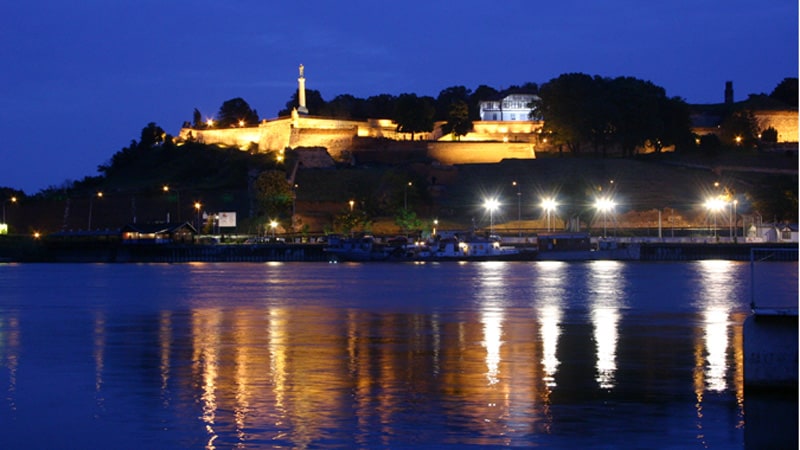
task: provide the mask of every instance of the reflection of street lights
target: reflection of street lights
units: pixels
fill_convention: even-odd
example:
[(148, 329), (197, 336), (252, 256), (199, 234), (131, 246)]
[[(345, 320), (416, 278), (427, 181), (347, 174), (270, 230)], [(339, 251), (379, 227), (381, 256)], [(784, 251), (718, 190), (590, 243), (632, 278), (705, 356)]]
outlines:
[[(93, 202), (94, 196), (91, 196), (89, 200), (88, 224), (87, 229), (91, 231), (92, 216)], [(103, 193), (101, 192), (97, 192), (96, 194), (97, 198), (101, 198), (103, 197)]]
[(595, 208), (603, 214), (603, 238), (607, 237), (607, 217), (608, 211), (612, 210), (615, 206), (615, 202), (608, 197), (603, 197), (597, 199), (595, 203)]
[(13, 196), (8, 199), (4, 200), (2, 209), (3, 219), (3, 224), (6, 224), (6, 211), (5, 207), (7, 203), (11, 202), (12, 203), (16, 203), (18, 199), (14, 196)]
[(489, 210), (490, 214), (490, 235), (493, 234), (493, 211), (499, 207), (499, 203), (496, 198), (492, 198), (488, 199), (484, 202), (484, 207)]
[(555, 210), (558, 205), (554, 198), (549, 197), (542, 199), (541, 207), (546, 211), (546, 217), (547, 231), (550, 232), (551, 230), (551, 213)]

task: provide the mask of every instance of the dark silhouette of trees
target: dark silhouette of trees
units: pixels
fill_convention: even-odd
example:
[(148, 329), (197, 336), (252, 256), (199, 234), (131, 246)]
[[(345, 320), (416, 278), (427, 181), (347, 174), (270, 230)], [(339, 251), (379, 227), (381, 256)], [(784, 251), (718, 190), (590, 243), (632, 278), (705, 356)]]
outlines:
[(257, 112), (251, 108), (247, 102), (241, 98), (237, 97), (226, 101), (222, 104), (217, 114), (217, 126), (221, 128), (237, 127), (242, 126), (254, 126), (258, 124), (259, 120)]
[(203, 120), (202, 115), (199, 109), (195, 108), (193, 112), (193, 115), (192, 126), (196, 129), (204, 128), (205, 124)]
[(758, 122), (751, 110), (744, 109), (734, 111), (724, 118), (720, 126), (720, 130), (719, 137), (723, 145), (734, 146), (745, 146), (749, 148), (753, 147), (757, 143), (759, 132), (759, 127)]
[(659, 150), (665, 146), (687, 142), (690, 128), (688, 107), (678, 98), (667, 98), (664, 89), (649, 82), (630, 77), (606, 78), (576, 73), (562, 75), (544, 84), (539, 91), (540, 100), (538, 106), (544, 119), (544, 132), (556, 145), (563, 144), (574, 154), (580, 153), (583, 144), (590, 143), (595, 152), (605, 156), (610, 148), (619, 149), (625, 157), (634, 155), (639, 147), (649, 144)]
[(435, 100), (431, 97), (419, 97), (415, 94), (401, 94), (396, 101), (394, 114), (392, 118), (397, 124), (397, 131), (404, 133), (411, 133), (413, 141), (415, 133), (425, 132), (429, 132), (433, 130), (435, 110)]
[(790, 78), (784, 78), (775, 88), (769, 96), (774, 99), (782, 102), (788, 106), (798, 108), (798, 78), (794, 77)]
[(469, 102), (470, 120), (477, 121), (475, 120), (480, 120), (480, 110), (479, 103), (482, 101), (491, 99), (496, 97), (499, 93), (496, 89), (486, 85), (479, 85), (469, 97)]
[(440, 91), (435, 103), (436, 109), (434, 120), (438, 121), (447, 120), (450, 115), (452, 106), (455, 103), (460, 101), (465, 103), (468, 105), (471, 92), (470, 90), (463, 86), (452, 86)]
[(442, 125), (442, 132), (445, 134), (453, 134), (456, 140), (460, 140), (460, 137), (465, 135), (473, 129), (473, 123), (469, 117), (469, 111), (468, 104), (463, 100), (457, 100), (452, 103), (448, 114), (446, 123)]

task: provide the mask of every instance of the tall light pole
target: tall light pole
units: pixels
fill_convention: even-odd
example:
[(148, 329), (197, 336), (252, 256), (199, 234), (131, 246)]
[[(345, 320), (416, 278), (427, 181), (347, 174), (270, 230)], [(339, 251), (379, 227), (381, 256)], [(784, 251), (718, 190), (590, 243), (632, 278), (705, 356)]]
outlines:
[(493, 216), (494, 210), (498, 208), (499, 204), (498, 200), (496, 198), (487, 199), (484, 203), (484, 207), (489, 210), (490, 214), (490, 235), (493, 234)]
[(717, 236), (717, 216), (718, 212), (724, 208), (724, 201), (718, 197), (714, 197), (709, 199), (704, 203), (709, 212), (713, 214), (713, 221), (714, 233), (713, 235), (716, 240)]
[(614, 208), (615, 204), (613, 200), (608, 197), (601, 197), (596, 200), (595, 205), (596, 209), (603, 214), (603, 238), (607, 238), (607, 216), (608, 212)]
[(3, 224), (6, 224), (6, 211), (5, 207), (7, 203), (11, 202), (12, 203), (16, 203), (18, 199), (14, 196), (13, 196), (8, 199), (4, 200), (3, 205), (2, 211), (3, 217)]
[[(91, 196), (89, 200), (89, 206), (88, 221), (87, 230), (91, 230), (92, 220), (92, 216), (93, 202), (94, 196)], [(103, 197), (103, 193), (101, 192), (97, 192), (96, 194), (97, 198), (101, 198)]]
[(545, 210), (546, 214), (546, 219), (547, 231), (550, 232), (551, 230), (551, 213), (555, 210), (558, 205), (555, 199), (549, 197), (543, 199), (541, 206)]
[(194, 202), (194, 207), (196, 211), (196, 221), (198, 232), (199, 232), (201, 227), (200, 220), (200, 212), (202, 205), (199, 201)]
[(412, 182), (410, 180), (405, 187), (404, 185), (404, 210), (407, 210), (407, 195), (408, 187), (410, 187), (412, 186)]
[[(176, 189), (175, 188), (177, 209), (176, 214), (176, 222), (180, 222), (180, 193), (178, 189)], [(170, 189), (169, 185), (163, 185), (162, 189), (164, 193), (169, 193)]]
[(271, 221), (270, 222), (270, 227), (272, 231), (272, 237), (274, 240), (275, 236), (275, 232), (278, 225), (278, 222), (274, 220), (273, 220)]
[(518, 210), (518, 219), (519, 235), (521, 238), (522, 234), (521, 213), (521, 192), (520, 187), (517, 181), (512, 181), (512, 186), (516, 187), (517, 188)]

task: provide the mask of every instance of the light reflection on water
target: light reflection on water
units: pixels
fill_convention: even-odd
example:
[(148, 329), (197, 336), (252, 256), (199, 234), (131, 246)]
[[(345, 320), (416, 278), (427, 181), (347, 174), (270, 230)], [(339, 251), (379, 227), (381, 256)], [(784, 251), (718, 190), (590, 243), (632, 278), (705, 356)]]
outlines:
[[(143, 434), (168, 447), (229, 448), (233, 446), (393, 446), (455, 444), (567, 447), (648, 446), (656, 437), (667, 446), (741, 446), (743, 419), (741, 327), (747, 307), (746, 265), (729, 262), (654, 265), (599, 261), (581, 264), (563, 262), (405, 265), (320, 265), (52, 266), (68, 281), (76, 276), (111, 277), (124, 285), (99, 282), (78, 297), (68, 287), (55, 297), (49, 287), (31, 295), (39, 272), (25, 265), (30, 281), (21, 283), (0, 271), (6, 295), (0, 302), (0, 382), (6, 387), (0, 421), (26, 424), (0, 436), (4, 449), (23, 442), (34, 447), (40, 437), (21, 431), (37, 423), (45, 410), (54, 415), (47, 422), (66, 438), (80, 438), (87, 448), (140, 448)], [(662, 283), (678, 284), (685, 298), (664, 297)], [(131, 271), (129, 283), (147, 293), (150, 304), (137, 298), (121, 270)], [(73, 415), (81, 426), (59, 423)], [(796, 271), (796, 263), (778, 267)], [(60, 320), (67, 310), (74, 320)], [(365, 285), (372, 278), (386, 282)]]

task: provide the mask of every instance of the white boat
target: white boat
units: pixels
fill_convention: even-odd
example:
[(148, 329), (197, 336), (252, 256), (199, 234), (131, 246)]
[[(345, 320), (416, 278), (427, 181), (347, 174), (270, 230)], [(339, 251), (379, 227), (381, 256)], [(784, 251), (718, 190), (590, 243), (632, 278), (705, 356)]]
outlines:
[(449, 260), (460, 261), (485, 261), (508, 260), (535, 260), (537, 252), (533, 247), (525, 247), (503, 246), (498, 239), (477, 236), (473, 235), (461, 240), (456, 236), (446, 237), (418, 244), (414, 253), (414, 259), (422, 261), (445, 261)]

